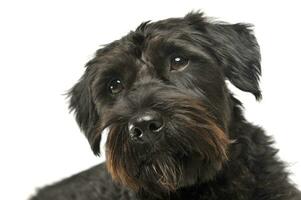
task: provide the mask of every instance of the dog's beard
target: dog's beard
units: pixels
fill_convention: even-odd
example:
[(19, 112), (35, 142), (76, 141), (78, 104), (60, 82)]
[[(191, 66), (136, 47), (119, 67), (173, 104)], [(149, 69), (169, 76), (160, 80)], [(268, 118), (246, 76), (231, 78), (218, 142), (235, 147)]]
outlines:
[(163, 113), (173, 113), (169, 117), (166, 127), (161, 138), (152, 144), (148, 143), (138, 144), (131, 141), (127, 132), (127, 121), (120, 116), (112, 114), (110, 120), (101, 128), (110, 127), (106, 145), (106, 149), (107, 167), (113, 178), (115, 180), (137, 191), (141, 189), (157, 193), (166, 193), (174, 191), (181, 187), (185, 187), (196, 183), (210, 180), (221, 167), (224, 161), (227, 160), (227, 147), (230, 142), (224, 132), (216, 123), (213, 117), (209, 115), (207, 111), (200, 101), (182, 96), (177, 98), (170, 97), (159, 103), (157, 101), (155, 109)]

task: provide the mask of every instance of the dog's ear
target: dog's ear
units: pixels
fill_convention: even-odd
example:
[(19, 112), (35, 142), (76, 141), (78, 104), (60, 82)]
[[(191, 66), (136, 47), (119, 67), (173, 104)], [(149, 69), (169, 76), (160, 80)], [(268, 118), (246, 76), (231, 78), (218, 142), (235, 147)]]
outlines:
[(234, 85), (241, 90), (252, 93), (256, 98), (257, 100), (261, 98), (261, 92), (259, 86), (259, 79), (261, 72), (260, 60), (261, 60), (259, 47), (251, 28), (252, 26), (248, 24), (230, 24), (212, 21), (204, 17), (202, 13), (190, 13), (185, 17), (188, 21), (190, 25), (194, 27), (208, 42), (210, 51), (223, 69), (226, 78)]
[[(74, 111), (77, 123), (81, 129), (85, 134), (90, 144), (92, 144), (94, 140), (96, 128), (97, 123), (99, 119), (99, 116), (97, 112), (95, 104), (93, 100), (91, 89), (91, 78), (89, 75), (89, 69), (87, 68), (85, 73), (78, 82), (78, 83), (73, 86), (69, 92), (68, 95), (70, 99), (70, 103), (69, 105), (70, 111)], [(97, 154), (100, 152), (95, 152), (93, 153)]]

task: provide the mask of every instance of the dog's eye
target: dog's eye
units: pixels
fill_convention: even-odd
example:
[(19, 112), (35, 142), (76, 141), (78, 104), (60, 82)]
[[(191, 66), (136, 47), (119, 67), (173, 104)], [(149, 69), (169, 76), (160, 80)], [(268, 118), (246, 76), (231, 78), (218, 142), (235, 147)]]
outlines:
[(109, 81), (108, 86), (109, 91), (113, 94), (117, 94), (121, 92), (123, 89), (124, 88), (122, 83), (120, 79), (111, 79), (113, 80)]
[(179, 55), (175, 56), (172, 56), (170, 59), (170, 69), (171, 71), (175, 70), (179, 71), (182, 70), (188, 65), (189, 59), (182, 56), (178, 56)]

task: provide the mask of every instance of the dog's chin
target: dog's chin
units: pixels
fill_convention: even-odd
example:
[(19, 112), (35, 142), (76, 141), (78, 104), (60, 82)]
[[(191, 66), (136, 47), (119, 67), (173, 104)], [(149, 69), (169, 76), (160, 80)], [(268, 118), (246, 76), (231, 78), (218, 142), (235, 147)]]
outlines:
[(145, 190), (151, 192), (158, 193), (168, 193), (173, 192), (179, 189), (202, 183), (211, 180), (221, 168), (222, 162), (217, 161), (209, 163), (203, 160), (202, 156), (197, 154), (193, 154), (188, 156), (181, 155), (179, 154), (171, 156), (172, 155), (167, 155), (161, 152), (161, 153), (152, 157), (152, 159), (147, 162), (142, 162), (137, 169), (138, 173), (134, 176), (139, 182), (141, 187)]

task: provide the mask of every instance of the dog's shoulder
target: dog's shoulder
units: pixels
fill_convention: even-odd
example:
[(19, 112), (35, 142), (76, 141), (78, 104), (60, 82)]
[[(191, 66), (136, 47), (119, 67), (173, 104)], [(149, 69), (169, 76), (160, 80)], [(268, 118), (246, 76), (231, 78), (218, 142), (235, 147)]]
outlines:
[(75, 200), (90, 199), (88, 200), (109, 199), (113, 200), (116, 199), (120, 199), (122, 195), (123, 200), (131, 199), (135, 199), (133, 193), (114, 182), (111, 177), (107, 171), (104, 163), (102, 163), (84, 171), (74, 175), (61, 181), (45, 187), (39, 190), (35, 196), (30, 199), (33, 200), (54, 200), (52, 199), (61, 200), (73, 199)]

